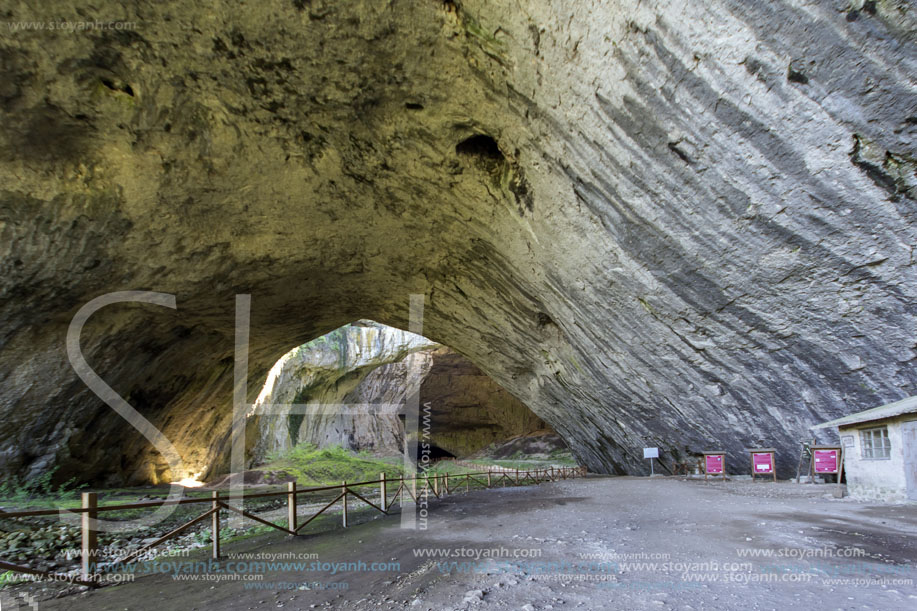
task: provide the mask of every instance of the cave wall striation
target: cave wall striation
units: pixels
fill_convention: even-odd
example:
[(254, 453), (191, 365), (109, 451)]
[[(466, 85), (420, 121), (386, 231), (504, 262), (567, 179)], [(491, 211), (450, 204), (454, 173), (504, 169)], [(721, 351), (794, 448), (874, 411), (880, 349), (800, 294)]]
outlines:
[[(358, 318), (408, 329), (409, 294), (424, 295), (423, 335), (458, 351), (555, 429), (590, 470), (608, 473), (645, 473), (640, 447), (660, 446), (668, 460), (710, 447), (724, 448), (738, 465), (748, 445), (776, 446), (781, 473), (788, 473), (812, 424), (917, 393), (915, 167), (917, 156), (917, 18), (907, 1), (582, 0), (548, 3), (531, 0), (294, 0), (130, 3), (54, 0), (38, 8), (16, 2), (2, 9), (6, 24), (60, 19), (130, 23), (130, 28), (4, 31), (0, 53), (0, 473), (27, 477), (58, 467), (56, 477), (106, 483), (158, 481), (225, 467), (233, 392), (235, 294), (251, 294), (248, 401), (254, 402), (273, 362), (293, 348)], [(110, 305), (92, 316), (80, 342), (91, 367), (176, 445), (188, 473), (172, 474), (156, 451), (76, 377), (65, 352), (68, 322), (89, 299), (118, 290), (151, 290), (176, 295), (177, 309), (138, 304)]]

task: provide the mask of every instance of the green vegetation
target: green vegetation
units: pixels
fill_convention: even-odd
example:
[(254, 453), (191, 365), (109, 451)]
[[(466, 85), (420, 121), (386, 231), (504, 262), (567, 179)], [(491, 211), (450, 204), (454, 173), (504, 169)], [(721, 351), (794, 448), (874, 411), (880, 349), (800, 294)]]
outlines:
[(529, 454), (519, 451), (504, 459), (480, 458), (469, 460), (475, 464), (498, 466), (508, 468), (524, 470), (541, 468), (553, 466), (577, 466), (577, 462), (568, 449), (557, 449), (547, 454)]
[(0, 574), (0, 589), (3, 589), (4, 587), (27, 581), (26, 577), (22, 573), (18, 573), (11, 571), (6, 571)]
[(367, 452), (353, 453), (339, 446), (318, 449), (314, 444), (303, 443), (280, 455), (275, 454), (268, 457), (269, 463), (261, 468), (266, 471), (284, 472), (295, 477), (298, 484), (306, 486), (316, 486), (338, 484), (342, 481), (355, 482), (376, 480), (383, 471), (393, 478), (402, 475), (405, 471), (395, 458), (389, 459), (374, 457)]
[[(295, 447), (298, 443), (299, 430), (306, 414), (297, 414), (291, 413), (288, 417), (288, 429), (292, 443)], [(300, 402), (299, 400), (294, 402)]]
[(433, 464), (426, 472), (428, 475), (457, 474), (462, 474), (472, 472), (472, 470), (466, 467), (458, 465), (448, 460), (440, 461)]
[(30, 481), (24, 482), (16, 477), (0, 484), (0, 501), (13, 504), (36, 501), (40, 503), (49, 503), (58, 504), (63, 501), (72, 501), (78, 498), (79, 489), (85, 487), (85, 484), (77, 486), (75, 477), (56, 487), (52, 484), (52, 478), (58, 467), (55, 468)]
[(477, 464), (488, 466), (490, 465), (513, 469), (525, 470), (546, 467), (550, 467), (553, 463), (552, 461), (532, 460), (522, 460), (502, 459), (498, 460), (488, 459), (476, 459), (469, 462)]
[(505, 50), (505, 44), (494, 35), (483, 28), (467, 11), (463, 11), (462, 15), (462, 19), (465, 31), (469, 38), (477, 41), (483, 51), (488, 55), (502, 64), (506, 65), (506, 60), (504, 56)]

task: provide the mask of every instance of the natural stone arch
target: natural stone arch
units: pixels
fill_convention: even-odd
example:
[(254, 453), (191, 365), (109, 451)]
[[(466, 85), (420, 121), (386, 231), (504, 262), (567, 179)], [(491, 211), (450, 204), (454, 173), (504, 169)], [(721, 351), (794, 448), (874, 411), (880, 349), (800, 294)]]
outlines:
[[(136, 441), (76, 379), (63, 356), (63, 338), (70, 315), (90, 299), (111, 290), (150, 289), (177, 295), (178, 313), (123, 307), (91, 320), (85, 340), (92, 366), (165, 429), (172, 414), (195, 410), (194, 427), (224, 427), (231, 401), (233, 295), (253, 294), (251, 390), (282, 351), (360, 317), (404, 328), (409, 293), (426, 294), (425, 334), (462, 352), (558, 430), (590, 469), (606, 472), (641, 471), (641, 445), (695, 449), (713, 442), (735, 454), (759, 437), (788, 452), (814, 422), (914, 393), (914, 165), (917, 122), (912, 120), (913, 18), (890, 3), (849, 22), (827, 1), (802, 12), (789, 3), (710, 2), (698, 4), (578, 1), (547, 8), (539, 2), (269, 2), (241, 6), (229, 1), (206, 7), (172, 2), (137, 8), (99, 1), (99, 20), (136, 21), (135, 31), (17, 32), (0, 45), (5, 81), (0, 96), (0, 205), (2, 264), (0, 443), (4, 472), (35, 473), (60, 463), (62, 476), (104, 477), (114, 459), (119, 472), (146, 478), (157, 457), (119, 452)], [(11, 10), (8, 21), (42, 20), (23, 6)], [(494, 147), (459, 146), (476, 137), (491, 138)]]

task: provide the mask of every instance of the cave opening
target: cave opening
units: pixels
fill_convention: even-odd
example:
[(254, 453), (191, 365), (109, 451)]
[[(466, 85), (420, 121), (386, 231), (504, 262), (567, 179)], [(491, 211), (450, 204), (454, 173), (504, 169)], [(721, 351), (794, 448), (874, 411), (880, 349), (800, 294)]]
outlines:
[(485, 134), (477, 134), (460, 141), (455, 148), (456, 154), (461, 158), (470, 160), (488, 172), (495, 172), (505, 166), (507, 159), (494, 138)]
[(573, 460), (568, 448), (551, 427), (463, 355), (423, 336), (368, 320), (357, 320), (290, 350), (273, 365), (255, 404), (249, 447), (253, 468), (269, 468), (279, 458), (300, 452), (330, 449), (386, 461), (409, 459), (418, 465), (446, 459), (482, 459), (490, 456), (500, 459)]

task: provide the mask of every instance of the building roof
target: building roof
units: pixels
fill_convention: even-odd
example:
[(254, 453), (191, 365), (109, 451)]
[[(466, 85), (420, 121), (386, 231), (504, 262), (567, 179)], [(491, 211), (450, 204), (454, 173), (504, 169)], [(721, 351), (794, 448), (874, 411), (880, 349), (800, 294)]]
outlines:
[(831, 427), (842, 427), (860, 423), (884, 419), (909, 413), (917, 413), (917, 396), (913, 396), (902, 400), (882, 406), (862, 411), (818, 425), (811, 427), (813, 429), (819, 429)]

